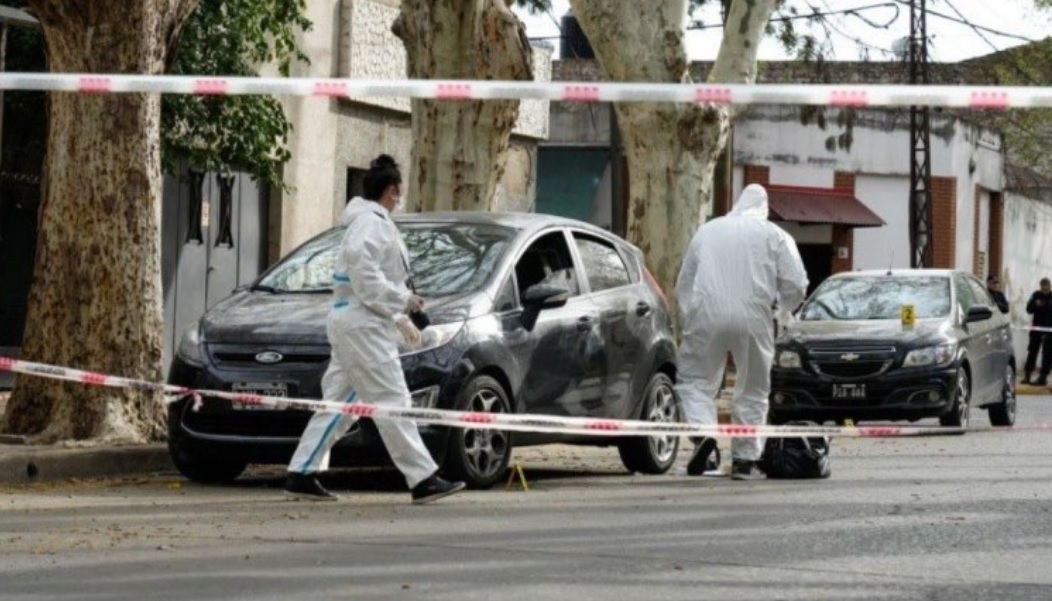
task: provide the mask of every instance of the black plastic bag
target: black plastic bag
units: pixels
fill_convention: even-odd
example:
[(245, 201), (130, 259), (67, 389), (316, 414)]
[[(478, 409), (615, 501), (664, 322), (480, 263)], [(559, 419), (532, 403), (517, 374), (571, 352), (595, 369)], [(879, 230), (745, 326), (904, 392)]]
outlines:
[(430, 317), (422, 310), (418, 310), (414, 311), (411, 311), (408, 316), (418, 330), (422, 331), (430, 325)]
[(815, 479), (828, 478), (831, 473), (829, 461), (830, 444), (828, 437), (780, 437), (767, 439), (762, 457), (759, 463), (762, 470), (772, 479)]

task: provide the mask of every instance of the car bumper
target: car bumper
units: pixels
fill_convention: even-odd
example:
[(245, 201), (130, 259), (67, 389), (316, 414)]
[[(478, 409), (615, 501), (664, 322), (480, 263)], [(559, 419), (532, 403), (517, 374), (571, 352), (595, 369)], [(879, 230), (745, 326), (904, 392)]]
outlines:
[[(237, 409), (230, 400), (205, 396), (200, 410), (194, 411), (189, 398), (172, 404), (169, 409), (169, 436), (181, 447), (198, 455), (216, 453), (245, 460), (250, 463), (288, 463), (313, 412), (303, 410), (263, 408)], [(169, 376), (170, 383), (202, 390), (232, 390), (235, 383), (280, 381), (287, 385), (289, 395), (300, 398), (321, 399), (320, 383), (325, 367), (278, 373), (262, 373), (258, 370), (218, 370), (190, 364), (175, 358)], [(334, 467), (388, 464), (391, 460), (372, 420), (362, 417), (333, 447), (330, 463)], [(457, 370), (450, 371), (439, 369), (424, 358), (418, 357), (404, 362), (409, 389), (414, 392), (437, 388), (437, 406), (450, 406), (462, 383)], [(422, 425), (418, 428), (426, 446), (436, 459), (444, 457), (450, 430), (445, 427)]]
[[(772, 418), (779, 421), (796, 420), (824, 421), (849, 419), (860, 420), (912, 420), (942, 415), (951, 409), (954, 401), (957, 371), (955, 366), (929, 371), (899, 371), (872, 378), (847, 381), (830, 378), (799, 370), (772, 370), (772, 382), (769, 408)], [(865, 386), (865, 398), (833, 398), (834, 384), (857, 384)]]

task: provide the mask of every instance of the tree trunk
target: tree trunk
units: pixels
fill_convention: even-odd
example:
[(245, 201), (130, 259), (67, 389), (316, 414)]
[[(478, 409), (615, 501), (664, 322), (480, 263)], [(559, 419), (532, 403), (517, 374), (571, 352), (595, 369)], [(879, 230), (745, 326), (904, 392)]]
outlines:
[[(413, 179), (409, 187), (407, 210), (492, 210), (496, 185), (503, 173), (510, 136), (518, 116), (519, 100), (466, 101), (450, 100), (412, 100), (412, 132), (414, 141), (411, 159)], [(402, 0), (400, 15), (391, 29), (403, 42), (408, 56), (408, 77), (416, 79), (465, 79), (532, 80), (532, 53), (522, 24), (508, 8), (505, 0), (464, 0), (455, 2), (427, 0)]]
[[(22, 355), (29, 360), (160, 382), (163, 326), (160, 269), (160, 97), (155, 94), (111, 94), (51, 93), (49, 97), (49, 132), (34, 279), (31, 287)], [(29, 3), (42, 23), (51, 72), (162, 73), (181, 26), (199, 0), (150, 0), (138, 2), (113, 2), (109, 0), (33, 0)], [(7, 407), (4, 423), (6, 431), (34, 436), (36, 443), (70, 439), (147, 440), (162, 436), (163, 410), (155, 393), (82, 386), (21, 375)]]
[[(630, 199), (627, 226), (627, 238), (644, 251), (649, 269), (671, 298), (685, 248), (711, 208), (714, 167), (726, 141), (731, 115), (727, 106), (662, 103), (617, 103), (615, 107), (627, 158)], [(625, 2), (621, 0), (570, 0), (574, 12), (590, 42), (607, 78), (613, 81), (678, 83), (691, 81), (684, 44), (686, 0), (651, 0), (644, 2)], [(732, 83), (752, 83), (755, 79), (756, 49), (778, 0), (734, 0), (719, 54), (709, 82)]]

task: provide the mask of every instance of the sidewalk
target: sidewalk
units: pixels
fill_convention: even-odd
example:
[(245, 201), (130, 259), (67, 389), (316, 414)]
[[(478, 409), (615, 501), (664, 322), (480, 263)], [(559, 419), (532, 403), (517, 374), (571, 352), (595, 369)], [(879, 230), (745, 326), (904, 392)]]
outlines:
[[(0, 434), (0, 485), (75, 478), (79, 479), (174, 470), (165, 444), (113, 446), (25, 445), (22, 437)], [(0, 416), (4, 412), (8, 393), (0, 391)]]

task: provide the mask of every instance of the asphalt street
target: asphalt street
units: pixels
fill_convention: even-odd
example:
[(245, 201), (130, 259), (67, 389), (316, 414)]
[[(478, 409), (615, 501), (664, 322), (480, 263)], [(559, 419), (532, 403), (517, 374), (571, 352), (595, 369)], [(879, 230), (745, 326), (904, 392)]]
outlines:
[[(430, 506), (412, 506), (398, 476), (391, 472), (342, 472), (324, 481), (344, 497), (338, 503), (310, 504), (282, 500), (280, 470), (259, 469), (227, 487), (194, 485), (168, 473), (136, 478), (34, 484), (0, 488), (0, 599), (428, 599), (471, 600), (604, 599), (1009, 600), (1052, 599), (1052, 430), (1024, 430), (1027, 425), (1052, 422), (1052, 396), (1020, 398), (1020, 429), (1010, 433), (979, 431), (956, 437), (833, 441), (833, 477), (825, 481), (734, 482), (723, 478), (651, 477), (625, 474), (614, 450), (561, 447), (517, 451), (530, 485), (464, 493)], [(972, 424), (988, 430), (985, 414), (978, 414)]]

